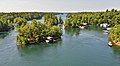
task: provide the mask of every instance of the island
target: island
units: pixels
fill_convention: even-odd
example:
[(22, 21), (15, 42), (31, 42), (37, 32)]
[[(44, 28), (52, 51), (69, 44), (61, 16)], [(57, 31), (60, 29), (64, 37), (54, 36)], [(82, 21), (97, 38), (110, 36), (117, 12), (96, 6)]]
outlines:
[[(64, 29), (69, 30), (71, 29), (69, 28), (79, 28), (76, 30), (86, 29), (90, 27), (91, 25), (95, 25), (102, 28), (102, 30), (106, 33), (108, 33), (108, 45), (111, 46), (116, 45), (120, 46), (120, 15), (120, 11), (119, 11), (115, 9), (109, 10), (107, 9), (106, 11), (98, 12), (86, 12), (68, 13), (56, 13), (50, 12), (46, 13), (38, 12), (22, 12), (14, 13), (16, 12), (10, 13), (0, 13), (0, 32), (10, 32), (8, 31), (14, 30), (18, 32), (17, 39), (17, 45), (23, 45), (40, 44), (42, 42), (48, 43), (52, 43), (56, 42), (61, 39), (62, 34), (62, 30), (60, 25), (63, 25)], [(56, 16), (60, 14), (67, 14), (66, 18), (64, 21), (61, 19), (63, 18)], [(43, 21), (43, 22), (38, 21), (38, 19), (41, 19), (44, 18)], [(30, 21), (32, 22), (27, 22)]]
[(119, 24), (117, 25), (116, 25), (113, 27), (112, 28), (110, 31), (109, 36), (109, 45), (113, 46), (114, 45), (120, 46), (120, 24)]
[[(18, 45), (22, 46), (26, 45), (35, 44), (40, 44), (41, 42), (52, 43), (53, 43), (61, 39), (62, 32), (60, 27), (58, 26), (59, 22), (59, 20), (55, 14), (54, 14), (48, 13), (50, 14), (44, 14), (44, 23), (42, 23), (38, 21), (35, 19), (33, 19), (31, 23), (27, 23), (26, 20), (22, 20), (24, 19), (20, 20), (20, 21), (15, 20), (16, 22), (19, 22), (16, 24), (18, 24), (19, 28), (18, 29), (19, 35), (18, 33), (17, 39)], [(21, 21), (22, 21), (22, 23), (19, 23), (20, 22)], [(61, 23), (61, 18), (60, 21)]]

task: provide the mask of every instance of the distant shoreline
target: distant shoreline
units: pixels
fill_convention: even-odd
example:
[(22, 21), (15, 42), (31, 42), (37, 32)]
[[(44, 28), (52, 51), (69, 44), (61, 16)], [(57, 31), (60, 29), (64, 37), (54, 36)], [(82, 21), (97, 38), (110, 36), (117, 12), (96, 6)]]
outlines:
[[(88, 10), (84, 10), (80, 11), (0, 11), (0, 13), (17, 13), (30, 12), (34, 12), (47, 13), (75, 13), (88, 12), (105, 12), (107, 10), (100, 10), (96, 11), (90, 10), (86, 11)], [(118, 11), (120, 11), (120, 9), (118, 9), (112, 8)], [(107, 9), (110, 10), (112, 9)]]

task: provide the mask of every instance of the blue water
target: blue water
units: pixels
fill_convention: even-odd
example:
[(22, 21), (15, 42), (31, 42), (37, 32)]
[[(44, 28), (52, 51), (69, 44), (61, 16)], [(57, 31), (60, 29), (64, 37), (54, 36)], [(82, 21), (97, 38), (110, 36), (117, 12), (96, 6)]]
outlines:
[[(63, 28), (63, 32), (62, 41), (56, 42), (58, 43), (50, 44), (32, 45), (25, 48), (18, 48), (16, 45), (16, 38), (17, 32), (13, 31), (15, 30), (12, 31), (7, 35), (3, 37), (0, 37), (0, 66), (120, 66), (120, 48), (118, 47), (112, 47), (112, 48), (107, 45), (108, 41), (108, 35), (103, 32), (100, 28), (95, 26), (92, 26), (88, 29), (82, 29), (84, 30), (76, 29), (72, 29), (64, 30)], [(1, 33), (0, 35), (2, 35)]]

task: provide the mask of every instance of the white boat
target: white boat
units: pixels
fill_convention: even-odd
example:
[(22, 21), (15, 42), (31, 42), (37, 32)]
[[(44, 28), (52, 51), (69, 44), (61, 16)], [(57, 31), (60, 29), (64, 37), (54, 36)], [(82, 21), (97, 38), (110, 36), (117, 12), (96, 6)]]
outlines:
[(111, 30), (111, 28), (107, 28), (107, 30)]
[(49, 38), (49, 40), (53, 38), (54, 37), (47, 37), (48, 40)]
[(84, 23), (82, 24), (86, 26), (87, 24), (88, 23)]
[(112, 47), (114, 45), (110, 42), (109, 41), (108, 46)]
[(47, 40), (46, 39), (46, 43), (49, 43), (51, 41)]
[(84, 26), (79, 26), (80, 29), (84, 29), (86, 27)]
[(101, 26), (99, 27), (107, 28), (108, 26), (108, 24), (107, 23), (103, 23), (99, 25)]

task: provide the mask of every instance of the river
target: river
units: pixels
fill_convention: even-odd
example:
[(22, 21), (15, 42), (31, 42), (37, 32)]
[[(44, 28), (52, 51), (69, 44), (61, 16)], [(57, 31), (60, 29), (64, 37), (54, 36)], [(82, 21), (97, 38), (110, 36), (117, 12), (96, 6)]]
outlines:
[[(79, 29), (73, 29), (63, 30), (63, 32), (62, 41), (56, 42), (58, 43), (50, 44), (32, 45), (25, 48), (17, 48), (16, 43), (16, 38), (17, 32), (16, 32), (13, 30), (6, 35), (1, 37), (0, 35), (0, 66), (120, 66), (120, 48), (118, 47), (112, 47), (112, 48), (107, 45), (108, 41), (108, 35), (103, 32), (100, 28), (95, 26), (91, 26), (90, 28), (81, 30)], [(0, 34), (1, 35), (3, 35), (4, 34)]]

